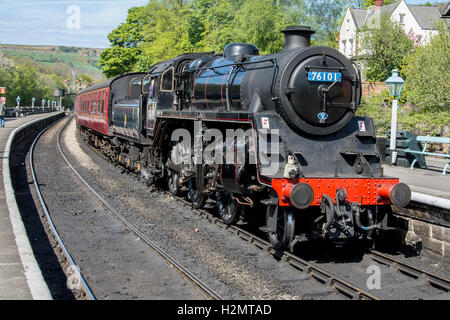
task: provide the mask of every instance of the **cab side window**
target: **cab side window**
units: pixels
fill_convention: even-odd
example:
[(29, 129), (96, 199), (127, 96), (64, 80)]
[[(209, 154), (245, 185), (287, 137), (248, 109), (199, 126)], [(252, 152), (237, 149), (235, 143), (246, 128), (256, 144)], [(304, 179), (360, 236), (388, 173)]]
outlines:
[(162, 74), (161, 79), (161, 92), (171, 92), (173, 91), (174, 83), (174, 69), (175, 68), (171, 67)]
[(129, 83), (129, 89), (128, 96), (131, 98), (137, 98), (141, 92), (141, 80), (137, 78), (133, 78)]
[(143, 94), (147, 94), (149, 93), (148, 89), (150, 84), (150, 75), (151, 74), (147, 75), (142, 79), (142, 86), (141, 90)]

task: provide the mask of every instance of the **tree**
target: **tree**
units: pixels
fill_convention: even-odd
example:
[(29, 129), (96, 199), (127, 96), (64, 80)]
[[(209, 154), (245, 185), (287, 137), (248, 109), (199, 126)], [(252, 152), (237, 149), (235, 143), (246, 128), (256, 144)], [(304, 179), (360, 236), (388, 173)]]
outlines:
[(13, 61), (5, 56), (3, 51), (1, 49), (0, 51), (0, 71), (3, 70), (5, 70), (13, 67), (14, 65)]
[(341, 17), (349, 4), (347, 1), (321, 0), (313, 0), (315, 1), (310, 1), (306, 12), (309, 19), (305, 22), (312, 27), (317, 33), (313, 36), (315, 46), (316, 45), (323, 45), (333, 47), (337, 47), (336, 38), (336, 34), (342, 22)]
[(51, 90), (36, 71), (32, 65), (28, 64), (16, 64), (15, 66), (7, 69), (0, 69), (0, 86), (6, 87), (6, 105), (9, 107), (15, 106), (17, 96), (20, 96), (21, 100), (21, 105), (31, 105), (31, 100), (34, 96), (39, 102), (39, 99), (52, 97)]
[(414, 43), (404, 32), (401, 26), (396, 22), (391, 21), (388, 16), (381, 16), (380, 28), (376, 29), (364, 29), (360, 35), (362, 38), (362, 51), (366, 52), (365, 59), (367, 62), (367, 68), (366, 75), (369, 81), (385, 81), (391, 74), (393, 69), (401, 69), (405, 57), (412, 53), (414, 49)]
[(280, 31), (288, 24), (287, 18), (283, 13), (283, 7), (275, 5), (274, 0), (254, 0), (252, 1), (246, 1), (236, 14), (236, 16), (233, 22), (233, 32), (235, 36), (235, 41), (245, 42), (249, 42), (256, 45), (260, 48), (261, 53), (273, 53), (279, 51), (283, 48), (283, 36)]
[(443, 111), (449, 113), (450, 97), (450, 80), (449, 76), (450, 64), (450, 32), (447, 26), (441, 22), (438, 26), (439, 34), (432, 38), (429, 44), (423, 47), (417, 47), (415, 52), (406, 59), (406, 64), (403, 70), (406, 77), (405, 90), (408, 101), (414, 104), (421, 110)]
[(142, 52), (138, 45), (143, 41), (143, 28), (146, 22), (145, 7), (134, 7), (129, 9), (126, 22), (121, 24), (108, 35), (108, 39), (111, 43), (111, 47), (102, 52), (99, 60), (99, 64), (102, 68), (104, 74), (108, 77), (116, 76), (126, 72), (132, 70)]
[(81, 74), (80, 73), (79, 78), (80, 79), (82, 86), (83, 84), (87, 86), (88, 85), (91, 83), (95, 82), (94, 81), (91, 77), (85, 74)]
[(287, 25), (308, 25), (318, 32), (313, 37), (313, 44), (327, 45), (335, 47), (336, 34), (342, 14), (350, 0), (341, 1), (327, 0), (175, 0), (164, 1), (159, 0), (150, 0), (146, 6), (130, 9), (126, 22), (120, 25), (108, 35), (111, 46), (102, 53), (100, 61), (104, 74), (109, 77), (132, 71), (147, 71), (151, 64), (188, 52), (222, 51), (229, 42), (249, 42), (258, 46), (262, 54), (273, 53), (283, 48), (283, 36), (281, 32)]

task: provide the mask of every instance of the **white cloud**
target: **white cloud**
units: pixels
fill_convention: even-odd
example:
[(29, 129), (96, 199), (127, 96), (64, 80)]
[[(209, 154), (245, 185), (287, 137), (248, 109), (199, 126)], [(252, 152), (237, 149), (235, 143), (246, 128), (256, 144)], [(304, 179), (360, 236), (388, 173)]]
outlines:
[[(130, 7), (146, 5), (149, 0), (113, 0), (95, 1), (81, 0), (67, 1), (63, 0), (45, 1), (38, 1), (20, 0), (10, 1), (0, 0), (0, 42), (20, 44), (54, 44), (79, 46), (108, 47), (107, 34), (125, 20)], [(67, 28), (67, 20), (69, 16), (66, 11), (69, 5), (78, 5), (81, 10), (81, 28), (71, 30)]]

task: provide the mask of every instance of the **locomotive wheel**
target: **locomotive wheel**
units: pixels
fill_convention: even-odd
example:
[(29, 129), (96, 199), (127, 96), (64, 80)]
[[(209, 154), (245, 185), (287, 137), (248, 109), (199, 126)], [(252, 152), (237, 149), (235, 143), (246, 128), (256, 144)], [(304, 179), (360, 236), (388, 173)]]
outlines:
[(168, 169), (168, 185), (169, 191), (172, 195), (176, 196), (180, 194), (180, 191), (181, 187), (179, 184), (179, 176), (178, 172)]
[(188, 183), (189, 190), (188, 195), (189, 200), (192, 202), (193, 208), (197, 209), (202, 208), (206, 201), (206, 196), (201, 192), (198, 190), (196, 184), (195, 179), (190, 179)]
[[(269, 215), (276, 214), (277, 218), (276, 232), (268, 232), (269, 241), (275, 250), (279, 250), (287, 248), (294, 238), (295, 232), (295, 216), (293, 212), (280, 206), (270, 205), (268, 207), (267, 218), (269, 218)], [(277, 212), (272, 211), (277, 209)]]
[(239, 206), (237, 202), (233, 198), (232, 194), (228, 192), (224, 191), (219, 191), (216, 195), (219, 214), (224, 223), (228, 225), (233, 224), (237, 221), (240, 215), (239, 214), (241, 211)]

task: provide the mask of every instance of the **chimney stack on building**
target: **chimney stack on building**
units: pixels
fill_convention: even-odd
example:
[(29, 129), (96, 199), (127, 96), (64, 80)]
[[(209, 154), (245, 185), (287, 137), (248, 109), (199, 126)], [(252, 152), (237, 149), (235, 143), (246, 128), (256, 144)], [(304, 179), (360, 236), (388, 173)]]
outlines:
[(384, 5), (384, 0), (375, 0), (375, 4), (374, 11), (376, 11), (381, 7)]

